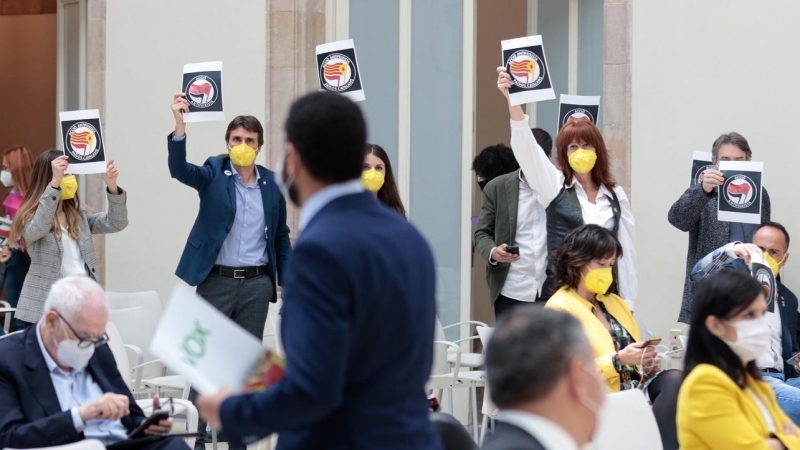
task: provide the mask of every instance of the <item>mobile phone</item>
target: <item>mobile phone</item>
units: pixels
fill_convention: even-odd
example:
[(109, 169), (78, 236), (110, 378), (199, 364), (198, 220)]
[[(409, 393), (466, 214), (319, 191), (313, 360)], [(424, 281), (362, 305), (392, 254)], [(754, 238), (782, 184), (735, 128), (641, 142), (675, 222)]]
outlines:
[(505, 250), (510, 254), (519, 255), (519, 247), (517, 246), (507, 246)]
[(158, 411), (153, 413), (136, 428), (128, 434), (128, 438), (131, 439), (139, 438), (144, 436), (144, 431), (150, 426), (157, 423), (170, 417), (169, 412), (165, 411)]
[(652, 338), (644, 341), (644, 343), (643, 347), (657, 345), (661, 342), (662, 339), (660, 338)]

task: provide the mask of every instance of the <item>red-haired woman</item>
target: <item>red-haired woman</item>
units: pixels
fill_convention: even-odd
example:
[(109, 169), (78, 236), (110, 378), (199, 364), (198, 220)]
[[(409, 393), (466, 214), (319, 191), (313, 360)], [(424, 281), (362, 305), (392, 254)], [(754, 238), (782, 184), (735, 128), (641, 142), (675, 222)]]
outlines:
[[(571, 230), (585, 224), (596, 224), (613, 231), (623, 248), (622, 256), (618, 261), (615, 290), (627, 302), (632, 310), (638, 291), (636, 267), (635, 234), (635, 224), (628, 199), (622, 188), (616, 184), (610, 169), (610, 157), (600, 132), (592, 122), (586, 119), (574, 120), (563, 126), (556, 139), (556, 166), (550, 163), (532, 135), (526, 116), (520, 105), (513, 106), (509, 105), (512, 132), (511, 147), (530, 186), (538, 195), (538, 200), (546, 209), (548, 262), (548, 281), (545, 286), (552, 286), (552, 257), (559, 248), (566, 234)], [(514, 83), (503, 67), (498, 67), (497, 87), (508, 100), (508, 90)]]
[[(2, 172), (0, 172), (0, 182), (7, 187), (12, 187), (11, 191), (3, 202), (6, 218), (13, 220), (23, 201), (30, 184), (33, 161), (33, 157), (26, 147), (19, 145), (6, 150), (2, 159)], [(7, 263), (5, 282), (6, 298), (13, 308), (17, 306), (23, 283), (31, 263), (30, 257), (20, 249), (16, 242), (8, 242), (0, 252), (0, 262)], [(14, 320), (14, 328), (20, 330), (24, 324), (20, 321)]]

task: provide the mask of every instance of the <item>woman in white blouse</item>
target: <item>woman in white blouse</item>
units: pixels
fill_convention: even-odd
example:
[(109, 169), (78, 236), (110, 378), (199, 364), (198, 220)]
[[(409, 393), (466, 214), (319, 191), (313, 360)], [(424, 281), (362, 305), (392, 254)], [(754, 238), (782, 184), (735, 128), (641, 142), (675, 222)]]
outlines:
[[(614, 231), (623, 248), (623, 257), (619, 259), (615, 279), (617, 292), (633, 310), (638, 291), (636, 267), (635, 234), (635, 223), (627, 196), (622, 188), (616, 184), (610, 169), (609, 154), (600, 132), (594, 124), (587, 119), (572, 120), (563, 126), (556, 139), (556, 167), (551, 163), (535, 140), (521, 105), (509, 106), (511, 121), (511, 148), (531, 188), (538, 193), (539, 200), (546, 208), (548, 261), (548, 281), (551, 277), (552, 256), (560, 246), (566, 233), (572, 229), (585, 224), (596, 224)], [(504, 67), (498, 67), (497, 87), (508, 100), (508, 89), (514, 84)]]

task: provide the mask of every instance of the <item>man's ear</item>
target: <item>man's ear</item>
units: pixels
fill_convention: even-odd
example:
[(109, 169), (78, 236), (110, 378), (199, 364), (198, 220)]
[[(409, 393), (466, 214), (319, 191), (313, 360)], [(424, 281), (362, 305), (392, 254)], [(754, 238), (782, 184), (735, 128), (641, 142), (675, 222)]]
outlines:
[(789, 259), (790, 255), (789, 251), (788, 253), (787, 251), (784, 256), (783, 260), (781, 264), (781, 267), (785, 267), (785, 266)]

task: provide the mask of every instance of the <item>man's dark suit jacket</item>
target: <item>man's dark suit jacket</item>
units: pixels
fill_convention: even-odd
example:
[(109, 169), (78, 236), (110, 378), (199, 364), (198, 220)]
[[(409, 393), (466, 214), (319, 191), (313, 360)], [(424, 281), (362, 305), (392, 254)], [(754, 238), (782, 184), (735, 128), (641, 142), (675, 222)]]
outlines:
[(362, 192), (336, 198), (321, 209), (302, 230), (291, 255), (284, 283), (281, 333), (287, 361), (284, 378), (264, 392), (228, 398), (221, 406), (222, 427), (230, 443), (250, 442), (275, 432), (280, 433), (278, 447), (282, 450), (316, 449), (337, 450), (381, 449), (386, 450), (441, 450), (441, 443), (430, 422), (425, 388), (432, 365), (435, 316), (435, 270), (433, 256), (424, 238), (404, 217), (381, 205), (370, 192)]
[[(30, 448), (56, 446), (75, 442), (84, 439), (84, 434), (76, 432), (70, 410), (62, 411), (43, 355), (39, 346), (36, 331), (37, 324), (23, 331), (0, 340), (0, 448)], [(107, 345), (97, 348), (86, 369), (104, 392), (110, 392), (129, 396), (130, 414), (120, 421), (130, 432), (146, 418), (136, 403), (118, 370), (113, 356)]]
[(487, 437), (481, 450), (545, 450), (544, 446), (534, 437), (526, 431), (516, 426), (498, 420), (495, 424), (495, 431)]

